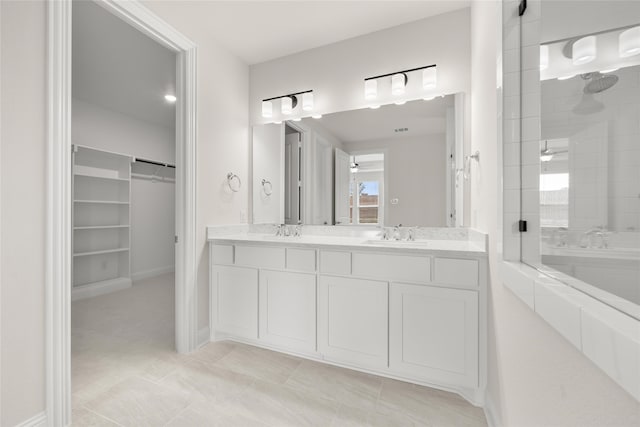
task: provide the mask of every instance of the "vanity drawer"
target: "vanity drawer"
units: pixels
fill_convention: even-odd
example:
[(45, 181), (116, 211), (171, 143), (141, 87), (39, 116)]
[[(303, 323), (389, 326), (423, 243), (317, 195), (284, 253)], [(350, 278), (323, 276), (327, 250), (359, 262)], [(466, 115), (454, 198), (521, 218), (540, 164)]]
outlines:
[(371, 277), (396, 281), (406, 281), (411, 282), (426, 283), (430, 282), (431, 257), (425, 256), (394, 255), (384, 254), (359, 253), (354, 253), (353, 258), (352, 275), (362, 277)]
[(316, 272), (316, 251), (312, 249), (308, 249), (286, 248), (286, 269), (291, 270), (309, 272)]
[(477, 287), (479, 282), (479, 264), (477, 260), (442, 258), (435, 258), (434, 269), (434, 282), (449, 285), (456, 285), (468, 287)]
[(326, 274), (351, 275), (351, 252), (329, 251), (320, 251), (320, 272)]
[(275, 247), (238, 246), (235, 246), (235, 265), (244, 266), (262, 268), (284, 270), (285, 266), (285, 248)]
[(210, 250), (213, 264), (222, 265), (230, 265), (234, 263), (233, 256), (233, 245), (224, 245), (212, 244)]

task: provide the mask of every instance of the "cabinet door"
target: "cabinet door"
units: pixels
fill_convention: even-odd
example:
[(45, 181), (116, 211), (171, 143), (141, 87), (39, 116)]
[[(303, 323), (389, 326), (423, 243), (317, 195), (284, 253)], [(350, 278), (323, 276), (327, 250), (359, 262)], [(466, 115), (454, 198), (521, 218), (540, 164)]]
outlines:
[(473, 387), (478, 387), (478, 293), (473, 291), (404, 284), (392, 283), (390, 295), (390, 368), (397, 373), (440, 384)]
[(213, 266), (212, 271), (211, 308), (213, 312), (214, 327), (215, 331), (227, 333), (235, 336), (253, 339), (257, 339), (258, 335), (258, 269), (227, 266)]
[(260, 275), (260, 339), (268, 343), (285, 347), (293, 350), (310, 351), (316, 351), (316, 274), (304, 274), (287, 272), (267, 271), (261, 270)]
[(385, 282), (325, 276), (321, 276), (320, 281), (318, 325), (318, 341), (319, 349), (327, 359), (355, 364), (364, 367), (379, 368), (387, 366), (388, 338), (388, 284)]

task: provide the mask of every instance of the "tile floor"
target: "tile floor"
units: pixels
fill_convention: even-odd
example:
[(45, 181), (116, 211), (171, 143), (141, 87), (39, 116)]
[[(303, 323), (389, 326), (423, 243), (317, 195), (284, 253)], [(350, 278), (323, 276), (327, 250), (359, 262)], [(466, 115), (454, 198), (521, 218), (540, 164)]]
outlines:
[(487, 426), (482, 409), (474, 407), (457, 395), (322, 364), (246, 345), (229, 342), (210, 343), (191, 355), (179, 355), (173, 352), (174, 328), (174, 287), (172, 274), (137, 282), (131, 289), (72, 303), (72, 362), (73, 426), (347, 426)]

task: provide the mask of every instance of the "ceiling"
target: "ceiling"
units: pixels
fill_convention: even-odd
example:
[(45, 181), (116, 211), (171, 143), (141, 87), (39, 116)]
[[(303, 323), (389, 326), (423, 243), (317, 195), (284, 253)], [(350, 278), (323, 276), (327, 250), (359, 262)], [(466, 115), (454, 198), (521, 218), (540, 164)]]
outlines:
[(304, 1), (300, 0), (282, 1), (172, 1), (145, 0), (145, 5), (165, 17), (180, 13), (182, 21), (186, 19), (194, 26), (204, 27), (211, 38), (249, 65), (255, 64), (396, 26), (470, 6), (470, 0), (376, 1)]
[[(403, 138), (446, 133), (446, 108), (454, 105), (454, 95), (444, 97), (426, 101), (421, 100), (408, 102), (403, 105), (385, 105), (377, 109), (362, 109), (330, 114), (324, 116), (316, 122), (344, 143), (394, 138)], [(302, 121), (316, 121), (316, 119), (306, 118)], [(408, 129), (397, 133), (396, 129)]]
[(160, 125), (172, 128), (175, 126), (175, 105), (167, 103), (163, 96), (168, 93), (175, 94), (176, 57), (174, 53), (160, 45), (96, 4), (88, 1), (73, 1), (72, 80), (72, 93), (74, 98)]

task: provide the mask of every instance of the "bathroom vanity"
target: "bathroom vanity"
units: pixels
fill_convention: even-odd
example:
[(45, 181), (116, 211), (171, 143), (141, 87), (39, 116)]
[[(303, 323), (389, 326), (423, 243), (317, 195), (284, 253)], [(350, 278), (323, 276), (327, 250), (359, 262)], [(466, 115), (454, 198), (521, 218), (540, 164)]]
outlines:
[(468, 236), (455, 239), (419, 239), (412, 241), (381, 240), (374, 234), (331, 235), (330, 230), (341, 227), (326, 227), (323, 235), (311, 235), (305, 230), (301, 237), (281, 237), (264, 233), (247, 233), (220, 235), (209, 228), (210, 259), (211, 341), (230, 339), (354, 369), (457, 392), (475, 405), (483, 404), (485, 354), (487, 263), (485, 236), (476, 232), (475, 240), (468, 237), (472, 230), (448, 229), (451, 236), (457, 230)]

